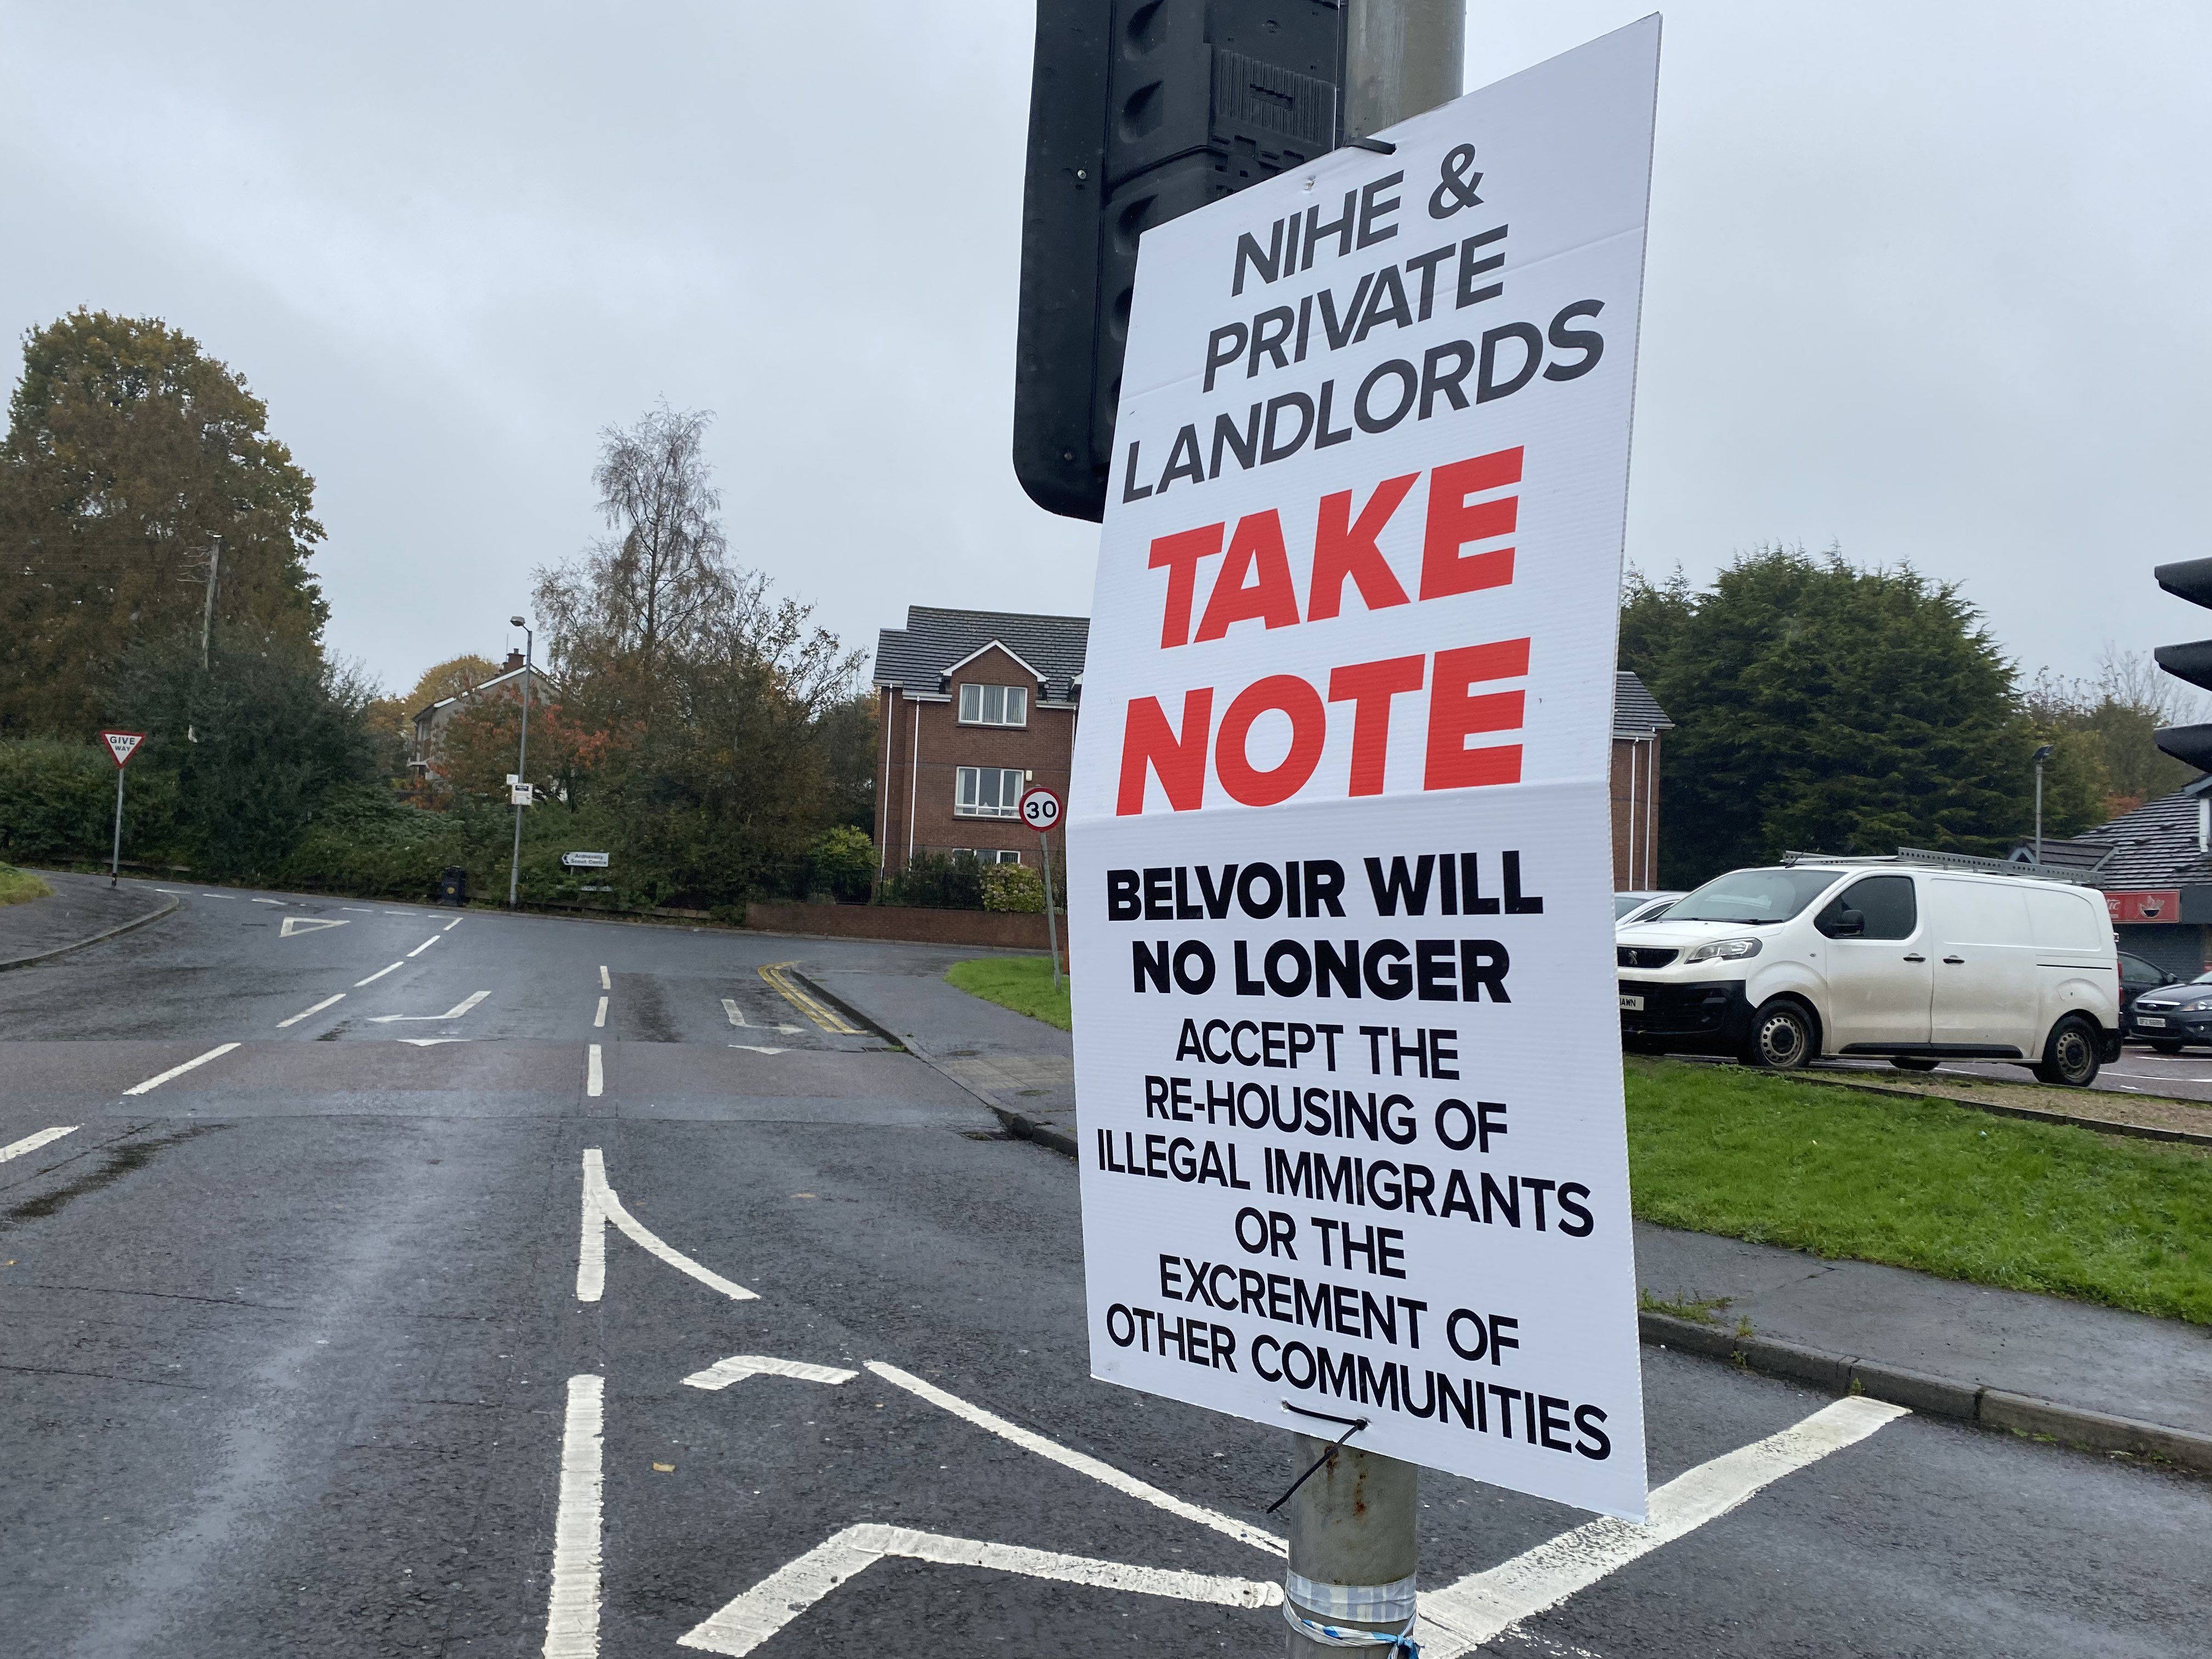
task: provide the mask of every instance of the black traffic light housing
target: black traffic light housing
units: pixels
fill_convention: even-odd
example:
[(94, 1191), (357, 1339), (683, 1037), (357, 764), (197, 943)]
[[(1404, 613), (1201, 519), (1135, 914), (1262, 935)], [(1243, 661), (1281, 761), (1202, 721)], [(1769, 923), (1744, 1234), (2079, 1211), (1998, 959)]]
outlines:
[(1335, 149), (1340, 141), (1345, 29), (1341, 0), (1038, 0), (1021, 264), (1013, 446), (1015, 471), (1032, 501), (1054, 514), (1098, 521), (1103, 516), (1139, 240), (1143, 230)]
[[(2157, 566), (2155, 578), (2165, 591), (2195, 605), (2212, 608), (2212, 556)], [(2155, 648), (2154, 658), (2160, 669), (2203, 689), (2212, 690), (2212, 639)], [(2154, 735), (2158, 749), (2203, 771), (2212, 772), (2212, 724), (2161, 728)]]

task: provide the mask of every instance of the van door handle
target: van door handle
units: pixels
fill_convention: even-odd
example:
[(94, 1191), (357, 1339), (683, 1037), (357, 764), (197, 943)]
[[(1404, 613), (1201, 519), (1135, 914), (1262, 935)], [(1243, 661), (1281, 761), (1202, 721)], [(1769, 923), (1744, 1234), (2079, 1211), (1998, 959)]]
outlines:
[(1955, 956), (1947, 956), (1942, 959), (1947, 964), (1958, 965), (1963, 965), (1964, 958)]
[(1909, 963), (1924, 963), (1927, 959), (1923, 954), (1916, 952), (1905, 955), (1902, 959)]

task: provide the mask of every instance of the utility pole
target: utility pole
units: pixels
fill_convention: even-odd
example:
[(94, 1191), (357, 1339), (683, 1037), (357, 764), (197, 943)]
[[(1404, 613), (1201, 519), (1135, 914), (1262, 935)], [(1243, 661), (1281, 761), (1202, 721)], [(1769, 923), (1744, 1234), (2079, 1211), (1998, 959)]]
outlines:
[(2039, 747), (2033, 757), (2035, 771), (2035, 805), (2034, 860), (2039, 866), (2043, 860), (2043, 815), (2044, 767), (2055, 752), (2055, 745), (2046, 744)]
[(222, 538), (219, 532), (210, 536), (211, 544), (204, 609), (202, 640), (202, 664), (204, 674), (210, 665), (212, 623), (216, 603), (220, 556)]
[[(1291, 1623), (1286, 1649), (1290, 1659), (1315, 1659), (1352, 1649), (1374, 1653), (1410, 1651), (1414, 1620), (1419, 1468), (1387, 1456), (1299, 1434), (1292, 1436), (1291, 1475), (1302, 1474), (1328, 1455), (1290, 1497), (1285, 1612)], [(1359, 139), (1458, 97), (1463, 89), (1466, 0), (1348, 0), (1346, 21), (1343, 133), (1347, 141)]]
[[(510, 625), (522, 629), (526, 635), (526, 650), (521, 689), (521, 718), (518, 763), (518, 791), (528, 788), (526, 769), (527, 725), (534, 635), (521, 615), (510, 617)], [(520, 846), (521, 838), (524, 807), (522, 795), (517, 793), (514, 803), (515, 818), (510, 872), (509, 909), (518, 908)]]

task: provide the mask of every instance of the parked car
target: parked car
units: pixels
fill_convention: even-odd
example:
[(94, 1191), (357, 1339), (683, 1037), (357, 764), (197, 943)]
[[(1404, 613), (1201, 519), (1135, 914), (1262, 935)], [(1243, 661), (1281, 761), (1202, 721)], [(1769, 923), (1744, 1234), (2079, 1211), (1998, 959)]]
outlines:
[(2180, 983), (2180, 977), (2132, 953), (2120, 951), (2118, 957), (2120, 977), (2120, 999), (2124, 1013), (2144, 991)]
[(2043, 1081), (2085, 1087), (2120, 1049), (2119, 974), (2112, 926), (2101, 895), (2083, 887), (1943, 863), (1810, 859), (1729, 872), (1674, 902), (1661, 919), (1616, 928), (1622, 1040), (1631, 1049), (1726, 1053), (1766, 1069), (1793, 1070), (1823, 1054), (1883, 1056), (1902, 1069), (1929, 1070), (1944, 1059), (2010, 1060), (2030, 1066)]
[(1675, 901), (1686, 895), (1680, 890), (1616, 892), (1615, 896), (1615, 928), (1656, 917)]
[(2143, 989), (2128, 1005), (2124, 1017), (2125, 1036), (2148, 1042), (2154, 1051), (2167, 1054), (2179, 1054), (2186, 1045), (2212, 1046), (2212, 971), (2185, 983), (2168, 975), (2162, 986)]

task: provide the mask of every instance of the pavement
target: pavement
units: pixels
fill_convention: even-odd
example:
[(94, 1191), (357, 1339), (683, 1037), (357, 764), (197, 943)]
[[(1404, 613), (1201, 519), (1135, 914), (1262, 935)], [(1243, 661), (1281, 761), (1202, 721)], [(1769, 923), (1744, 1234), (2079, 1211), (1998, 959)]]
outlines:
[[(193, 889), (169, 916), (0, 982), (0, 1648), (56, 1659), (467, 1654), (670, 1659), (692, 1652), (870, 1656), (943, 1651), (1280, 1653), (1280, 1541), (1264, 1510), (1291, 1473), (1280, 1432), (1089, 1380), (1076, 1185), (1066, 1158), (1012, 1136), (974, 1091), (919, 1057), (988, 1060), (1010, 1081), (1057, 1050), (927, 989), (958, 952)], [(1644, 1366), (1656, 1528), (1631, 1528), (1467, 1480), (1425, 1474), (1420, 1513), (1425, 1653), (1541, 1656), (2197, 1655), (2211, 1622), (2212, 1482), (2154, 1465), (2055, 1449), (1653, 1346)], [(872, 978), (915, 996), (895, 1046), (806, 989), (860, 998)], [(1699, 1282), (1771, 1297), (1743, 1265)]]
[(51, 896), (0, 908), (0, 970), (23, 966), (84, 946), (155, 920), (177, 908), (178, 899), (139, 881), (127, 880), (111, 885), (107, 878), (40, 871), (33, 871), (55, 890)]

